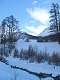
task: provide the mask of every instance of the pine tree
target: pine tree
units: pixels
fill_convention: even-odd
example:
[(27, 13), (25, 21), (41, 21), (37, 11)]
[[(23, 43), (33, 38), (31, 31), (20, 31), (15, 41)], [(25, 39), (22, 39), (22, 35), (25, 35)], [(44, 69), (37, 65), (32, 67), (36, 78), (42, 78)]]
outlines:
[(52, 6), (50, 12), (51, 16), (50, 17), (50, 28), (53, 32), (54, 31), (58, 32), (59, 30), (59, 20), (60, 22), (59, 17), (60, 17), (59, 13), (60, 15), (59, 10), (59, 6), (56, 2), (56, 4), (52, 3)]
[[(17, 22), (16, 17), (15, 19), (13, 15), (12, 15), (8, 17), (5, 17), (5, 19), (3, 19), (2, 23), (1, 27), (2, 25), (2, 33), (5, 34), (3, 33), (8, 34), (8, 36), (9, 40), (13, 40), (14, 36), (13, 37), (14, 32), (18, 29), (18, 20)], [(7, 33), (6, 31), (7, 28)]]
[(12, 30), (10, 32), (12, 33), (16, 30), (18, 22), (14, 17), (13, 15), (9, 16), (8, 18), (9, 22), (8, 20), (10, 30)]
[(1, 26), (2, 28), (1, 40), (1, 43), (3, 43), (3, 48), (4, 50), (3, 49), (4, 53), (2, 54), (5, 54), (5, 48), (6, 40), (5, 29), (5, 23), (6, 25), (5, 18), (2, 22)]
[[(17, 31), (18, 22), (14, 17), (12, 14), (11, 16), (7, 17), (5, 17), (5, 20), (4, 18), (1, 24), (2, 28), (2, 36), (3, 42), (2, 42), (4, 45), (4, 54), (5, 52), (5, 46), (6, 42), (9, 42), (8, 46), (9, 50), (9, 54), (13, 43), (11, 42), (15, 42), (15, 40), (14, 33), (16, 29)], [(8, 29), (8, 32), (6, 32), (6, 29)], [(8, 34), (7, 36), (5, 35)]]

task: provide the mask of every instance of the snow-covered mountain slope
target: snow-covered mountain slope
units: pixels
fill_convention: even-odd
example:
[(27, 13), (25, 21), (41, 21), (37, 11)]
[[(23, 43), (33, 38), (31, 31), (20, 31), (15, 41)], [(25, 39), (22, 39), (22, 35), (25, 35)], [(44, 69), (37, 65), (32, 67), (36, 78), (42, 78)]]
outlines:
[(36, 40), (32, 40), (28, 42), (23, 41), (25, 40), (19, 39), (16, 43), (15, 45), (19, 52), (20, 50), (21, 52), (21, 49), (27, 50), (29, 47), (30, 46), (31, 46), (36, 50), (38, 51), (36, 52), (41, 52), (39, 51), (45, 52), (45, 51), (50, 54), (54, 53), (52, 52), (60, 53), (60, 44), (57, 43), (59, 42), (37, 42)]
[(55, 32), (51, 30), (50, 29), (49, 27), (47, 28), (37, 36), (42, 36), (42, 37), (50, 35), (55, 34)]
[(33, 39), (37, 40), (38, 38), (38, 36), (34, 36), (24, 32), (17, 32), (14, 34), (16, 38), (21, 39), (25, 41), (28, 39)]

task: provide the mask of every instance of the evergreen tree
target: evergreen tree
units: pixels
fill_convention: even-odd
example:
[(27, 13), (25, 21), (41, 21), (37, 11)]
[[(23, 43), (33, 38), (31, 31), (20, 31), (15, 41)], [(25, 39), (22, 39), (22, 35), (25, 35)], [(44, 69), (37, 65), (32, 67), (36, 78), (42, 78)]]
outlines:
[(5, 56), (5, 50), (6, 38), (5, 31), (5, 27), (6, 23), (4, 18), (1, 25), (2, 29), (1, 38), (1, 43), (3, 43), (3, 53)]
[(4, 35), (5, 31), (5, 25), (6, 23), (4, 18), (1, 25), (2, 27), (2, 35)]
[(59, 10), (59, 6), (56, 2), (56, 4), (52, 3), (52, 6), (50, 12), (51, 16), (50, 17), (50, 28), (53, 32), (54, 31), (58, 32), (59, 30), (59, 24), (60, 18), (59, 20), (60, 16), (59, 13), (60, 15)]
[[(8, 34), (9, 41), (10, 40), (11, 40), (15, 37), (13, 35), (16, 30), (17, 30), (18, 26), (18, 22), (14, 17), (12, 14), (11, 16), (7, 17), (4, 19), (3, 19), (2, 23), (1, 27), (2, 25), (2, 33), (5, 34), (3, 33)], [(6, 31), (6, 29), (7, 29), (7, 30)]]
[(6, 18), (8, 18), (7, 22), (8, 20), (8, 25), (10, 26), (8, 26), (10, 29), (11, 34), (12, 33), (16, 30), (18, 22), (14, 17), (13, 15), (10, 16)]
[[(11, 43), (15, 41), (14, 33), (16, 29), (17, 31), (18, 22), (14, 17), (12, 14), (11, 16), (7, 17), (5, 17), (5, 20), (4, 18), (1, 24), (2, 30), (2, 37), (1, 35), (2, 40), (1, 40), (4, 45), (4, 55), (5, 53), (5, 46), (6, 42), (9, 42), (8, 47), (9, 45), (8, 49), (9, 47), (9, 54), (13, 43)], [(7, 36), (5, 35), (8, 34)], [(7, 31), (8, 29), (8, 33)]]

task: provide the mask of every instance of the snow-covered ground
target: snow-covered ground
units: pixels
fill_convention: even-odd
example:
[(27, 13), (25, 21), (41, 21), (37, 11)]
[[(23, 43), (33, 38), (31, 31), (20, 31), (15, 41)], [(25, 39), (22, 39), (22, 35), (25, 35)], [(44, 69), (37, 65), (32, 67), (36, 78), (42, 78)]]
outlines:
[[(60, 67), (59, 66), (55, 66), (55, 70), (54, 67), (54, 65), (49, 65), (47, 62), (38, 64), (39, 63), (28, 63), (28, 61), (20, 60), (16, 58), (15, 58), (10, 57), (6, 59), (9, 61), (9, 64), (14, 65), (15, 65), (21, 68), (21, 67), (29, 70), (33, 72), (37, 72), (38, 73), (42, 72), (45, 73), (43, 72), (50, 74), (51, 72), (53, 76), (55, 76), (59, 74), (60, 74)], [(4, 64), (5, 63), (0, 62), (0, 79), (3, 80), (39, 80), (39, 78), (38, 77), (33, 75), (21, 70), (13, 69), (8, 65)], [(54, 79), (47, 77), (49, 78), (41, 79), (42, 80), (52, 80)]]
[(13, 69), (10, 67), (1, 62), (0, 63), (0, 80), (39, 80), (39, 78), (35, 76), (28, 74), (28, 73), (21, 70), (17, 70)]
[(25, 41), (21, 39), (19, 40), (18, 40), (16, 44), (16, 48), (20, 51), (22, 49), (27, 50), (30, 44), (35, 50), (37, 50), (39, 53), (40, 51), (45, 52), (46, 50), (47, 53), (52, 54), (53, 52), (60, 53), (60, 44), (57, 43), (59, 42), (37, 42), (36, 40), (32, 40), (29, 42), (25, 42)]
[[(40, 72), (45, 73), (51, 74), (52, 72), (52, 76), (55, 76), (60, 75), (60, 66), (50, 65), (46, 62), (42, 63), (36, 63), (38, 62), (30, 63), (29, 62), (29, 61), (17, 59), (18, 58), (14, 58), (11, 56), (7, 58), (8, 61), (10, 65), (13, 65), (18, 67), (27, 69), (33, 72), (40, 73)], [(15, 45), (16, 47), (19, 51), (23, 48), (25, 50), (26, 48), (27, 50), (30, 44), (35, 50), (39, 51), (38, 52), (42, 51), (42, 52), (46, 51), (50, 54), (52, 54), (54, 52), (60, 53), (60, 44), (57, 43), (59, 42), (37, 42), (36, 40), (32, 40), (29, 42), (25, 42), (24, 40), (20, 39), (20, 41), (19, 39)], [(33, 75), (21, 70), (12, 69), (9, 65), (3, 64), (5, 63), (0, 62), (0, 80), (40, 80), (38, 77)], [(49, 78), (40, 79), (43, 80), (54, 80), (52, 79), (48, 77)]]
[[(51, 65), (50, 66), (47, 62), (43, 63), (29, 63), (28, 61), (17, 59), (19, 58), (14, 58), (11, 56), (7, 58), (8, 62), (9, 62), (9, 65), (6, 65), (5, 63), (0, 62), (0, 80), (40, 80), (38, 77), (33, 75), (21, 70), (13, 69), (9, 66), (10, 65), (12, 65), (22, 68), (24, 68), (33, 72), (40, 73), (40, 72), (44, 73), (48, 73), (48, 74), (52, 73), (53, 77), (54, 76), (60, 75), (60, 66)], [(54, 79), (47, 77), (49, 78), (40, 79), (43, 80), (52, 80)], [(55, 70), (54, 67), (55, 66)]]
[[(16, 65), (16, 66), (24, 68), (34, 72), (41, 73), (39, 72), (48, 73), (52, 73), (53, 76), (55, 76), (59, 74), (60, 74), (60, 66), (50, 65), (46, 62), (42, 63), (29, 63), (29, 61), (23, 60), (22, 60), (15, 58), (9, 57), (11, 58), (7, 58), (7, 59), (9, 62), (9, 64)], [(54, 69), (54, 67), (55, 67), (55, 68)]]

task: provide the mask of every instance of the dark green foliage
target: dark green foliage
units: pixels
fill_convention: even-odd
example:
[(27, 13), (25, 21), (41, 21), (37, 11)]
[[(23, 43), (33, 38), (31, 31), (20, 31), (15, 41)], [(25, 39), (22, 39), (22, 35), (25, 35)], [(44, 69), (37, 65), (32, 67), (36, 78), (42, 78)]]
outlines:
[(0, 48), (0, 56), (1, 56), (5, 55), (3, 54), (4, 52), (3, 53), (3, 48)]
[(56, 4), (52, 3), (52, 6), (50, 12), (51, 16), (50, 17), (50, 28), (53, 32), (54, 31), (58, 32), (59, 31), (59, 27), (60, 17), (59, 6), (56, 2)]
[(43, 38), (39, 36), (37, 39), (37, 42), (43, 42)]
[(28, 50), (23, 50), (23, 48), (20, 52), (20, 58), (26, 59), (26, 60), (30, 59), (30, 60), (35, 57), (36, 53), (36, 51), (31, 47), (33, 46), (29, 46)]
[[(1, 48), (0, 53), (2, 55), (6, 56), (6, 57), (10, 55), (12, 50), (12, 49), (16, 46), (12, 44), (17, 41), (17, 40), (14, 34), (15, 30), (17, 30), (18, 22), (14, 17), (13, 15), (12, 15), (8, 17), (4, 17), (6, 18), (2, 20), (4, 21), (1, 22), (1, 31), (2, 29), (1, 34), (1, 38), (0, 36), (1, 40), (1, 42), (0, 40), (1, 45), (3, 45), (3, 48)], [(6, 49), (6, 44), (8, 47), (8, 49)], [(3, 49), (3, 50), (2, 51), (2, 49)], [(9, 51), (8, 52), (8, 50), (9, 50)]]
[(59, 54), (54, 52), (51, 57), (51, 63), (52, 63), (56, 65), (60, 65), (60, 55)]
[(28, 37), (25, 41), (28, 42), (29, 42), (29, 41)]
[[(40, 51), (39, 53), (30, 45), (28, 49), (26, 50), (21, 49), (20, 54), (17, 49), (14, 50), (13, 57), (18, 58), (25, 60), (27, 60), (31, 63), (32, 62), (38, 62), (39, 63), (47, 61), (50, 65), (51, 64), (60, 65), (60, 55), (57, 53), (53, 52), (51, 56), (48, 54), (46, 48), (45, 51)], [(1, 55), (2, 55), (2, 54), (1, 53)]]
[(48, 62), (49, 64), (53, 64), (58, 66), (59, 65), (60, 67), (60, 54), (53, 52), (53, 53), (49, 58)]
[(15, 57), (19, 58), (19, 54), (17, 49), (15, 49), (13, 55), (13, 57)]
[(60, 55), (59, 54), (54, 52), (55, 53), (52, 53), (51, 57), (47, 52), (47, 50), (43, 51), (45, 52), (41, 51), (39, 53), (36, 51), (30, 46), (28, 49), (29, 50), (23, 50), (23, 48), (20, 52), (20, 59), (29, 60), (29, 62), (38, 62), (38, 63), (47, 61), (50, 65), (51, 64), (60, 65)]
[(27, 50), (23, 50), (23, 48), (20, 52), (20, 58), (23, 59), (28, 60), (28, 55)]
[(4, 17), (6, 18), (2, 20), (4, 21), (1, 22), (2, 33), (1, 34), (1, 39), (2, 43), (5, 42), (9, 41), (7, 42), (13, 42), (17, 40), (15, 39), (14, 34), (15, 30), (19, 29), (18, 28), (18, 22), (14, 17), (13, 15), (12, 15), (8, 17)]
[(47, 61), (49, 57), (49, 55), (46, 50), (45, 52), (40, 51), (40, 53), (36, 52), (38, 51), (36, 50), (30, 45), (28, 49), (29, 50), (23, 50), (23, 48), (20, 52), (20, 59), (30, 60), (28, 61), (31, 62), (36, 62), (41, 63), (39, 62)]
[(3, 47), (2, 46), (0, 49), (0, 56), (3, 56), (8, 57), (9, 55), (9, 53), (8, 48), (5, 48), (5, 52)]
[(41, 54), (37, 54), (36, 58), (36, 62), (41, 63), (39, 62), (43, 62), (43, 57), (42, 52)]

